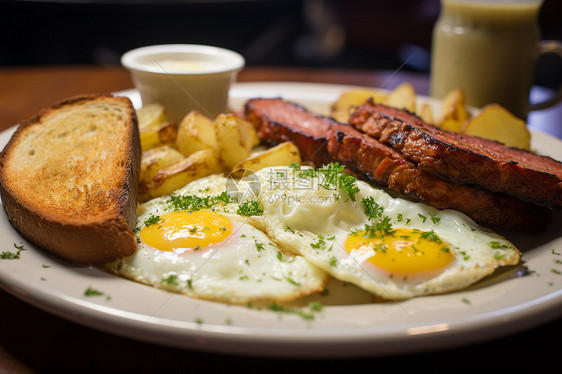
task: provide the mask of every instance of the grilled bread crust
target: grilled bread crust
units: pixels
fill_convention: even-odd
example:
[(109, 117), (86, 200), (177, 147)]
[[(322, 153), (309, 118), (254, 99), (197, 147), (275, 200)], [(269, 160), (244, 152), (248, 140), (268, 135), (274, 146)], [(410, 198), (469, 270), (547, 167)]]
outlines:
[(98, 265), (132, 254), (137, 249), (136, 241), (132, 231), (136, 224), (136, 212), (137, 182), (140, 166), (141, 151), (136, 113), (129, 99), (107, 95), (84, 95), (67, 99), (41, 111), (33, 117), (20, 123), (17, 129), (0, 155), (0, 193), (4, 209), (11, 224), (25, 238), (42, 248), (72, 263)]

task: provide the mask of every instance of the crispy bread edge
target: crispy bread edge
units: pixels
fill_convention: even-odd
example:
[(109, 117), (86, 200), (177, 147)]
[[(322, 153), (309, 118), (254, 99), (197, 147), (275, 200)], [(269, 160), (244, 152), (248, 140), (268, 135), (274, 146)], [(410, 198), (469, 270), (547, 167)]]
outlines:
[[(132, 254), (137, 248), (136, 241), (133, 231), (136, 225), (137, 185), (141, 161), (140, 138), (136, 112), (130, 100), (125, 97), (118, 97), (108, 94), (92, 94), (76, 96), (62, 100), (40, 111), (30, 118), (19, 123), (17, 129), (0, 154), (0, 193), (5, 211), (10, 223), (21, 235), (35, 244), (73, 263), (94, 265), (101, 264)], [(4, 170), (6, 163), (10, 162), (11, 149), (16, 146), (19, 138), (24, 135), (27, 128), (40, 122), (42, 117), (62, 107), (83, 101), (109, 98), (120, 101), (128, 107), (128, 114), (131, 119), (129, 129), (130, 133), (127, 156), (127, 171), (119, 195), (115, 197), (115, 211), (111, 218), (99, 223), (75, 224), (48, 219), (40, 212), (30, 209), (28, 205), (16, 198), (5, 177)]]

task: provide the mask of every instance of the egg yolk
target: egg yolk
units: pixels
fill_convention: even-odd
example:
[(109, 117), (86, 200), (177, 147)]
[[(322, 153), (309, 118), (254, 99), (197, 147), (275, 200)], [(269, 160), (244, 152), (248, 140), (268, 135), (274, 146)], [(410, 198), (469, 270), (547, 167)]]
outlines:
[(193, 212), (185, 211), (174, 211), (160, 216), (158, 222), (144, 227), (140, 233), (140, 238), (148, 245), (163, 251), (174, 251), (180, 249), (184, 249), (199, 250), (212, 244), (221, 242), (229, 236), (233, 230), (233, 225), (231, 220), (226, 217), (208, 210), (202, 210)]
[(365, 260), (392, 273), (408, 275), (439, 270), (447, 266), (454, 258), (453, 250), (433, 232), (426, 232), (403, 228), (399, 228), (383, 233), (378, 231), (374, 233), (368, 233), (364, 231), (356, 232), (349, 236), (345, 243), (345, 250), (355, 258)]

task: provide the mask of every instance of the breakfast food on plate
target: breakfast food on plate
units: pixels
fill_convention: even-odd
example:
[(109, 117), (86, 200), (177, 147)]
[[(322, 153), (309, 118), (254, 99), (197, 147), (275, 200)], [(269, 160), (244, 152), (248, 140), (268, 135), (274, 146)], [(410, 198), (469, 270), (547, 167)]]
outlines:
[(504, 108), (498, 104), (490, 104), (478, 111), (474, 108), (467, 108), (464, 90), (459, 88), (453, 89), (440, 101), (437, 110), (428, 100), (420, 100), (415, 106), (410, 103), (416, 101), (416, 96), (413, 87), (406, 83), (402, 83), (388, 93), (377, 89), (358, 88), (344, 91), (331, 106), (330, 116), (340, 122), (346, 123), (357, 108), (369, 99), (377, 104), (381, 104), (400, 109), (404, 109), (420, 117), (425, 123), (434, 125), (446, 131), (465, 133), (469, 135), (498, 141), (508, 146), (530, 150), (530, 134), (524, 122), (516, 117)]
[[(269, 164), (281, 162), (289, 165), (293, 160), (283, 160), (287, 149), (272, 150), (261, 156), (249, 160), (249, 156), (254, 156), (259, 140), (252, 124), (237, 115), (230, 113), (223, 113), (212, 119), (195, 110), (188, 113), (178, 125), (167, 122), (166, 114), (159, 103), (153, 103), (138, 110), (140, 119), (147, 122), (139, 124), (141, 141), (143, 148), (141, 175), (139, 181), (139, 201), (144, 202), (152, 198), (168, 194), (190, 182), (202, 177), (217, 173), (228, 173), (241, 166), (243, 162), (254, 162), (253, 168), (265, 166), (264, 162), (265, 158)], [(171, 126), (174, 130), (165, 130)], [(261, 162), (256, 164), (257, 159)], [(143, 139), (148, 140), (142, 143)]]
[(377, 188), (343, 173), (344, 167), (334, 162), (316, 169), (297, 165), (262, 169), (256, 173), (262, 187), (256, 199), (263, 208), (263, 214), (259, 216), (268, 235), (284, 248), (307, 259), (339, 280), (352, 283), (383, 299), (394, 300), (453, 291), (464, 288), (490, 274), (498, 267), (519, 264), (520, 253), (508, 240), (479, 226), (463, 214), (452, 210), (441, 210), (405, 199), (392, 197), (381, 188)]
[(465, 121), (469, 118), (469, 114), (466, 108), (466, 100), (464, 91), (459, 88), (451, 90), (443, 99), (443, 102), (441, 108), (437, 117), (435, 125), (447, 131), (460, 132)]
[[(247, 101), (242, 114), (223, 113), (212, 119), (195, 110), (187, 114), (179, 124), (168, 122), (164, 106), (156, 102), (137, 110), (138, 120), (130, 100), (106, 95), (82, 96), (64, 101), (21, 123), (0, 156), (0, 192), (10, 223), (33, 243), (75, 263), (97, 265), (113, 274), (171, 292), (202, 299), (235, 304), (270, 302), (289, 302), (324, 290), (331, 277), (370, 292), (378, 300), (398, 300), (464, 289), (502, 267), (520, 265), (521, 253), (511, 242), (488, 227), (498, 227), (529, 231), (540, 231), (548, 224), (552, 209), (562, 208), (560, 162), (488, 140), (443, 130), (450, 127), (480, 132), (482, 118), (468, 116), (461, 91), (451, 92), (444, 108), (437, 116), (427, 104), (418, 105), (413, 87), (404, 83), (389, 93), (360, 90), (344, 93), (332, 108), (333, 118), (316, 114), (297, 104), (278, 98), (255, 98)], [(486, 118), (502, 116), (497, 108), (487, 112)], [(443, 125), (441, 129), (424, 121)]]
[(223, 172), (216, 152), (212, 150), (208, 149), (195, 152), (186, 157), (181, 158), (180, 160), (158, 170), (150, 177), (143, 173), (143, 183), (139, 185), (139, 201), (146, 201), (152, 198), (164, 195), (184, 186), (188, 183), (202, 177)]
[(260, 169), (250, 178), (240, 179), (233, 190), (230, 179), (220, 175), (213, 175), (196, 180), (170, 195), (159, 197), (139, 206), (137, 234), (139, 247), (136, 253), (107, 265), (109, 271), (129, 279), (192, 297), (237, 304), (260, 301), (286, 302), (323, 290), (330, 275), (338, 280), (352, 283), (370, 292), (380, 299), (395, 300), (453, 291), (467, 287), (503, 266), (518, 265), (521, 253), (505, 238), (482, 228), (460, 212), (441, 210), (400, 198), (394, 198), (385, 192), (342, 172), (344, 167), (333, 163), (316, 169), (295, 163), (289, 166), (277, 166)]
[(4, 209), (11, 224), (26, 238), (41, 247), (71, 262), (85, 264), (101, 264), (133, 253), (136, 249), (136, 241), (132, 231), (136, 221), (136, 192), (140, 163), (140, 145), (136, 113), (128, 98), (105, 95), (90, 95), (72, 98), (58, 103), (39, 112), (36, 116), (21, 123), (0, 155), (0, 191)]
[(530, 140), (531, 136), (525, 122), (511, 113), (499, 104), (490, 104), (482, 108), (482, 110), (464, 123), (461, 132), (472, 136), (477, 136), (497, 141), (513, 147), (530, 150)]
[(235, 177), (242, 177), (246, 174), (260, 170), (267, 167), (285, 165), (289, 165), (295, 162), (299, 164), (302, 162), (299, 150), (292, 142), (284, 142), (276, 146), (260, 151), (254, 153), (237, 164), (233, 167), (231, 175)]
[(143, 151), (160, 146), (172, 143), (176, 136), (177, 126), (167, 120), (165, 109), (163, 105), (159, 103), (153, 103), (142, 107), (138, 112), (137, 110), (138, 120), (138, 124), (140, 135), (141, 149)]
[(259, 98), (249, 100), (245, 107), (247, 119), (254, 123), (261, 139), (268, 144), (275, 144), (289, 140), (294, 142), (299, 149), (303, 160), (312, 161), (316, 166), (338, 161), (345, 165), (358, 177), (389, 187), (395, 191), (442, 209), (454, 209), (464, 213), (479, 223), (494, 227), (505, 227), (528, 231), (542, 230), (549, 221), (551, 214), (550, 210), (515, 198), (487, 191), (481, 188), (470, 185), (457, 183), (438, 177), (419, 168), (412, 162), (408, 161), (401, 153), (348, 125), (339, 123), (332, 119), (312, 113), (301, 106), (276, 98), (266, 99)]
[(397, 151), (410, 161), (415, 163), (418, 168), (427, 172), (459, 183), (475, 185), (487, 190), (508, 195), (552, 208), (562, 209), (562, 163), (549, 157), (539, 155), (522, 149), (507, 147), (495, 141), (452, 132), (447, 132), (424, 122), (414, 115), (405, 111), (367, 101), (356, 110), (348, 121), (352, 126)]
[(266, 300), (279, 302), (288, 301), (323, 290), (329, 275), (302, 257), (287, 253), (264, 233), (249, 223), (249, 216), (262, 213), (253, 200), (234, 200), (227, 192), (228, 179), (221, 175), (212, 175), (195, 181), (169, 195), (154, 199), (139, 206), (138, 225), (136, 232), (139, 247), (136, 253), (108, 265), (108, 270), (121, 276), (156, 287), (198, 298), (237, 304)]

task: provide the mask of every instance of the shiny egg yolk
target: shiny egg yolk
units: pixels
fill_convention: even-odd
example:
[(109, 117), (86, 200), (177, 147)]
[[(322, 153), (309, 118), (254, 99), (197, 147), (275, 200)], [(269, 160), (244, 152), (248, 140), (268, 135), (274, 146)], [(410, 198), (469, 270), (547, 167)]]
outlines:
[(232, 222), (228, 217), (206, 210), (198, 211), (176, 211), (164, 214), (160, 216), (157, 222), (144, 227), (140, 233), (140, 237), (144, 243), (162, 251), (175, 251), (179, 249), (188, 250), (197, 250), (222, 241), (232, 234), (233, 228)]
[(399, 228), (386, 232), (369, 233), (362, 231), (351, 234), (345, 242), (345, 250), (355, 258), (367, 261), (391, 273), (405, 275), (436, 271), (444, 268), (454, 260), (454, 253), (450, 246), (444, 242), (433, 232), (428, 232), (403, 228)]

